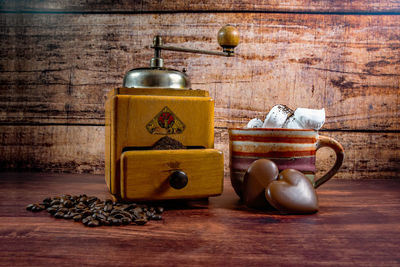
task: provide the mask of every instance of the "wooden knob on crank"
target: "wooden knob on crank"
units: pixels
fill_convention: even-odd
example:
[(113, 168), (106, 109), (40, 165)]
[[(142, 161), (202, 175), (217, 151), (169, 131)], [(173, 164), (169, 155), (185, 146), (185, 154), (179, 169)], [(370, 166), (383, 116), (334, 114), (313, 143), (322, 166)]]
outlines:
[(225, 25), (218, 31), (218, 35), (217, 36), (219, 45), (223, 48), (223, 51), (229, 53), (234, 53), (234, 49), (239, 43), (240, 38), (239, 31), (234, 27), (230, 25)]
[(169, 177), (169, 182), (170, 186), (176, 189), (180, 189), (184, 188), (187, 184), (188, 182), (188, 178), (185, 172), (177, 170), (178, 171), (174, 171)]

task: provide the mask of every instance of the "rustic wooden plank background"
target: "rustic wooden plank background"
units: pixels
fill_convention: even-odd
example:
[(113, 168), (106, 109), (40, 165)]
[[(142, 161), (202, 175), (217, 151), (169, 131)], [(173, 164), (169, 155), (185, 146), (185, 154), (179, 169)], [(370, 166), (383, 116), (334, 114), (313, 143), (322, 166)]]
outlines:
[(340, 1), (336, 0), (322, 0), (318, 1), (308, 0), (291, 0), (281, 1), (259, 0), (245, 0), (237, 1), (225, 0), (217, 1), (205, 0), (167, 1), (137, 0), (133, 1), (97, 0), (88, 0), (84, 1), (78, 0), (45, 0), (2, 0), (0, 3), (3, 10), (20, 11), (59, 11), (63, 12), (67, 11), (82, 12), (116, 12), (120, 11), (127, 12), (133, 11), (138, 12), (158, 12), (197, 11), (242, 11), (244, 10), (252, 12), (256, 11), (287, 12), (349, 12), (353, 13), (360, 12), (387, 12), (391, 13), (400, 11), (400, 2), (395, 0), (344, 0)]
[[(336, 138), (346, 149), (346, 159), (338, 178), (399, 178), (400, 164), (400, 111), (400, 1), (288, 1), (281, 3), (266, 1), (236, 1), (231, 6), (225, 1), (214, 3), (207, 1), (139, 1), (129, 4), (112, 1), (0, 1), (0, 169), (7, 169), (103, 173), (104, 164), (104, 108), (105, 94), (112, 88), (121, 86), (124, 73), (132, 68), (146, 66), (153, 53), (149, 46), (154, 35), (162, 34), (169, 45), (218, 50), (215, 35), (221, 26), (228, 23), (236, 25), (241, 33), (241, 43), (237, 49), (238, 56), (232, 59), (170, 52), (163, 52), (166, 66), (179, 69), (185, 67), (192, 80), (193, 88), (208, 90), (215, 100), (216, 147), (224, 151), (228, 163), (227, 127), (243, 126), (252, 117), (262, 118), (273, 105), (280, 103), (291, 107), (326, 108), (327, 121), (321, 133)], [(329, 167), (333, 155), (327, 150), (321, 150), (318, 162), (321, 172)]]

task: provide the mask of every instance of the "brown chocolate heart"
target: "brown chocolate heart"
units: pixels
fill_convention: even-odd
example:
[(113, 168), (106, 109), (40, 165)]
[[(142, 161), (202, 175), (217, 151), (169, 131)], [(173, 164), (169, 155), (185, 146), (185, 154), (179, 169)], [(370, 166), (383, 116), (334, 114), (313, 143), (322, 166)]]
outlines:
[(276, 164), (270, 160), (264, 159), (260, 159), (253, 162), (248, 168), (244, 177), (243, 188), (243, 195), (242, 199), (247, 206), (255, 208), (266, 208), (270, 207), (270, 206), (265, 198), (265, 189), (271, 182), (276, 180), (278, 176), (279, 172), (278, 168)]
[(284, 169), (279, 175), (277, 181), (273, 181), (265, 188), (265, 197), (271, 205), (283, 213), (313, 213), (318, 211), (318, 199), (314, 187), (308, 178), (302, 172), (292, 169)]

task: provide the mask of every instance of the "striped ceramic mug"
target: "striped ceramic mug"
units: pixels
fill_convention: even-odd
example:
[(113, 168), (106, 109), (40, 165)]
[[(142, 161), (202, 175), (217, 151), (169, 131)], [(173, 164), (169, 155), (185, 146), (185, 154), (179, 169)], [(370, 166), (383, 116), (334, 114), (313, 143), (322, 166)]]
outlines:
[[(344, 157), (344, 151), (342, 146), (335, 140), (329, 137), (319, 135), (317, 131), (309, 129), (293, 129), (271, 128), (252, 128), (250, 129), (238, 128), (229, 129), (230, 161), (231, 182), (237, 194), (241, 197), (242, 193), (242, 187), (244, 175), (250, 164), (257, 159), (264, 158), (274, 161), (277, 165), (280, 171), (284, 169), (290, 168), (298, 170), (302, 172), (309, 178), (316, 188), (318, 187), (334, 176), (342, 164)], [(336, 161), (333, 167), (323, 176), (315, 181), (315, 175), (316, 169), (315, 165), (316, 157), (316, 151), (322, 147), (330, 147), (336, 152)]]

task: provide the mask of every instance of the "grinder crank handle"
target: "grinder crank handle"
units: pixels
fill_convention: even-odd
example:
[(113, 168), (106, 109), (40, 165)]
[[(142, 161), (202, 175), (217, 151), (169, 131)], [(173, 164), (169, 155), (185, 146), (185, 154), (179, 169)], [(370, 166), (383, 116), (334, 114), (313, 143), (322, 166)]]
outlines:
[[(161, 50), (167, 50), (171, 51), (192, 53), (213, 55), (229, 57), (234, 56), (234, 49), (239, 43), (240, 39), (240, 35), (238, 30), (233, 26), (228, 24), (222, 27), (218, 32), (217, 37), (219, 45), (223, 48), (223, 52), (217, 51), (212, 51), (196, 49), (171, 46), (164, 46), (161, 36), (155, 36), (153, 40), (153, 45), (150, 47), (155, 49), (155, 54), (154, 58), (161, 58)], [(159, 66), (153, 63), (154, 66)]]

